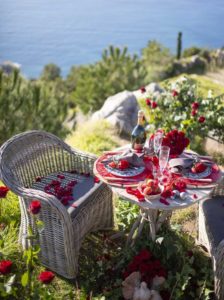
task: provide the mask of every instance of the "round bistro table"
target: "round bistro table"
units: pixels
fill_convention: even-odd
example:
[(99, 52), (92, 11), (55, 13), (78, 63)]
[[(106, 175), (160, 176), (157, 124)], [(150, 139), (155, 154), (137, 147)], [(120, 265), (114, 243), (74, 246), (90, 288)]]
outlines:
[[(170, 218), (174, 210), (183, 209), (195, 204), (200, 201), (208, 197), (212, 192), (214, 187), (207, 188), (193, 189), (185, 189), (189, 196), (184, 200), (179, 198), (171, 199), (167, 199), (168, 205), (162, 203), (158, 200), (139, 202), (136, 196), (130, 194), (126, 192), (126, 189), (111, 186), (113, 192), (119, 196), (120, 198), (125, 200), (140, 207), (140, 213), (139, 215), (133, 224), (127, 239), (127, 244), (134, 244), (135, 240), (140, 236), (145, 223), (148, 222), (149, 224), (149, 236), (154, 242), (156, 235), (162, 224)], [(137, 231), (135, 238), (133, 238), (135, 231)]]
[[(139, 201), (136, 196), (128, 193), (125, 188), (114, 186), (114, 184), (107, 181), (104, 181), (103, 177), (100, 178), (111, 188), (114, 193), (122, 199), (127, 201), (140, 207), (140, 212), (137, 218), (133, 224), (127, 239), (127, 244), (134, 244), (135, 240), (140, 236), (145, 223), (149, 223), (149, 236), (153, 241), (156, 239), (156, 235), (161, 226), (164, 222), (169, 221), (173, 211), (186, 208), (199, 202), (207, 198), (212, 192), (214, 188), (218, 185), (219, 181), (211, 184), (205, 187), (199, 187), (191, 186), (185, 190), (188, 195), (184, 201), (180, 198), (170, 199), (166, 199), (167, 205), (159, 201), (161, 199), (149, 201), (147, 200), (143, 201)], [(121, 151), (125, 150), (131, 146), (126, 144), (125, 146), (115, 149), (115, 151)], [(98, 176), (97, 171), (94, 175)], [(192, 151), (191, 154), (197, 154)], [(94, 166), (94, 172), (97, 169)]]

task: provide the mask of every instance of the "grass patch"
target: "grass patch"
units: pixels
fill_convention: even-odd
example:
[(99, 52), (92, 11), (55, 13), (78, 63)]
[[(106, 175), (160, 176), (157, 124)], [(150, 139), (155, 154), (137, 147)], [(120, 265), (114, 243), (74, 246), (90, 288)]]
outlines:
[(78, 126), (74, 133), (71, 134), (66, 140), (67, 143), (73, 147), (81, 150), (90, 152), (98, 155), (105, 151), (110, 150), (114, 148), (119, 146), (119, 139), (116, 134), (116, 132), (106, 120), (101, 120), (96, 122), (90, 121), (83, 124), (83, 123)]

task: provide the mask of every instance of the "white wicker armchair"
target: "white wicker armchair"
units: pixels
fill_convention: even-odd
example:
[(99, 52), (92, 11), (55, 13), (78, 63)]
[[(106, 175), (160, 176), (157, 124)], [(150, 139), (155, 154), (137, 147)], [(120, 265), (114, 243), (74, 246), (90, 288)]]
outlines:
[[(1, 179), (13, 192), (19, 196), (21, 212), (21, 222), (19, 239), (25, 249), (28, 246), (26, 236), (29, 225), (36, 231), (34, 224), (32, 215), (28, 212), (29, 205), (32, 200), (36, 199), (41, 202), (41, 210), (38, 217), (44, 222), (44, 229), (39, 235), (39, 241), (41, 249), (40, 258), (42, 264), (63, 277), (71, 279), (75, 277), (77, 273), (79, 252), (82, 241), (87, 233), (100, 229), (105, 229), (113, 227), (113, 213), (112, 192), (104, 183), (95, 183), (92, 176), (93, 164), (97, 157), (73, 149), (61, 140), (52, 134), (41, 131), (29, 131), (15, 136), (3, 144), (0, 150), (0, 173)], [(65, 181), (75, 180), (79, 183), (74, 188), (73, 194), (77, 195), (72, 203), (65, 206), (53, 195), (48, 194), (44, 191), (44, 187), (53, 179), (57, 178), (59, 172), (65, 177)], [(89, 178), (84, 174), (90, 174)], [(42, 177), (41, 181), (36, 179)]]
[(215, 284), (215, 292), (217, 300), (224, 300), (224, 176), (221, 182), (214, 190), (211, 197), (199, 203), (199, 231), (198, 235), (199, 243), (206, 247), (212, 257), (213, 261), (214, 276)]

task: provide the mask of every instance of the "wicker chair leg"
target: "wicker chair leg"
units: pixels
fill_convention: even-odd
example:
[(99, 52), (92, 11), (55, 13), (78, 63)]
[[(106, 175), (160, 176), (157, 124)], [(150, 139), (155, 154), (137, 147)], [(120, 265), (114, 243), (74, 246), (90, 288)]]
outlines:
[(224, 300), (224, 239), (219, 245), (214, 255), (214, 266), (215, 284), (215, 292), (217, 299), (218, 300)]

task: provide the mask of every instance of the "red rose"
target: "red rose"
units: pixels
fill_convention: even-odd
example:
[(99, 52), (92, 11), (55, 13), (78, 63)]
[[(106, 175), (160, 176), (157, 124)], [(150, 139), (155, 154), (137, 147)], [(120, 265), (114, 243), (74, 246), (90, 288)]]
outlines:
[(151, 104), (151, 99), (148, 98), (145, 100), (147, 105), (150, 106)]
[(198, 119), (199, 124), (200, 123), (204, 123), (205, 121), (205, 117), (204, 116), (200, 116)]
[(192, 116), (195, 116), (197, 114), (197, 110), (192, 110), (191, 113)]
[(151, 254), (148, 250), (144, 249), (140, 251), (138, 255), (138, 257), (142, 260), (146, 260), (150, 259), (152, 255)]
[(186, 189), (186, 183), (182, 181), (178, 181), (174, 183), (174, 188), (180, 192), (184, 192)]
[(157, 103), (158, 102), (153, 101), (151, 104), (152, 109), (154, 109), (158, 106)]
[(161, 197), (165, 198), (166, 199), (171, 197), (172, 195), (173, 194), (171, 189), (166, 189), (168, 190), (164, 190), (161, 195)]
[(192, 172), (195, 173), (200, 173), (205, 171), (207, 167), (205, 164), (201, 163), (197, 163), (193, 166), (195, 167), (192, 167)]
[(140, 89), (141, 93), (145, 93), (146, 91), (145, 87), (143, 85)]
[(179, 93), (175, 90), (172, 91), (172, 96), (175, 97), (179, 95)]
[(40, 201), (36, 200), (34, 200), (30, 203), (29, 207), (29, 211), (33, 214), (38, 214), (41, 208), (41, 204)]
[(5, 275), (11, 272), (12, 265), (12, 261), (8, 260), (3, 260), (1, 261), (0, 262), (0, 273), (4, 275)]
[(53, 273), (50, 271), (43, 271), (45, 272), (41, 272), (38, 277), (38, 280), (43, 283), (46, 284), (52, 283), (51, 282), (54, 278), (55, 277), (54, 273)]
[(197, 110), (199, 107), (199, 103), (197, 102), (193, 102), (191, 106), (193, 110)]
[(5, 186), (0, 186), (0, 198), (5, 198), (9, 190), (9, 188)]
[(100, 181), (100, 179), (99, 178), (95, 176), (94, 178), (94, 182), (97, 183), (101, 182)]

